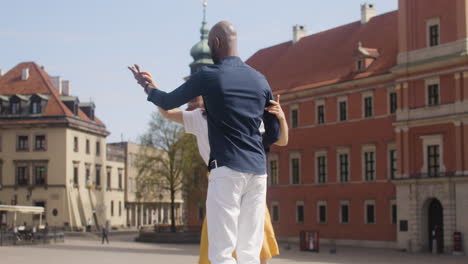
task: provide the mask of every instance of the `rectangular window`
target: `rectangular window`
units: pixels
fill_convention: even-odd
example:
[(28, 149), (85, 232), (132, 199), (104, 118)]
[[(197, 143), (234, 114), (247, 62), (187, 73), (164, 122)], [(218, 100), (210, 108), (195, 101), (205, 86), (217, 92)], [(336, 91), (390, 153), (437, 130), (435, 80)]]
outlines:
[(111, 216), (114, 216), (114, 201), (111, 201), (110, 212), (111, 210)]
[(428, 177), (437, 177), (439, 176), (440, 168), (440, 154), (439, 145), (431, 145), (427, 147), (427, 152), (428, 158), (427, 156), (428, 164)]
[(430, 84), (432, 85), (428, 85), (428, 105), (430, 106), (434, 106), (439, 105), (440, 101), (439, 90), (439, 85), (437, 84)]
[(118, 187), (121, 191), (123, 188), (123, 179), (122, 170), (119, 170), (118, 175)]
[(25, 151), (29, 150), (29, 145), (28, 136), (18, 136), (17, 139), (17, 150), (21, 151)]
[(76, 166), (75, 165), (73, 175), (73, 179), (74, 185), (78, 185), (79, 184), (78, 175), (78, 167)]
[(74, 139), (74, 152), (78, 152), (79, 150), (78, 137), (75, 136)]
[(298, 118), (299, 118), (298, 115), (298, 109), (293, 109), (291, 112), (291, 124), (292, 128), (297, 128), (298, 126), (299, 121)]
[(278, 221), (279, 223), (279, 206), (275, 204), (275, 205), (272, 206), (272, 221), (277, 223)]
[(119, 216), (123, 215), (122, 214), (122, 203), (123, 202), (119, 201)]
[(397, 206), (396, 204), (392, 204), (391, 208), (392, 212), (392, 224), (396, 224), (397, 222)]
[(11, 102), (11, 106), (10, 111), (11, 109), (11, 114), (19, 114), (20, 112), (20, 103), (18, 102)]
[(430, 47), (437, 46), (439, 45), (440, 38), (439, 40), (440, 34), (440, 26), (437, 24), (429, 26), (430, 46)]
[(364, 101), (365, 107), (364, 105), (365, 116), (366, 118), (374, 116), (373, 115), (373, 98), (371, 97), (365, 97)]
[(319, 205), (319, 223), (324, 224), (327, 222), (327, 206), (323, 204), (321, 205)]
[(364, 153), (365, 163), (365, 180), (368, 181), (374, 181), (375, 179), (375, 152), (366, 152)]
[(397, 107), (397, 93), (395, 92), (391, 92), (389, 95), (390, 114), (392, 114), (396, 113)]
[(291, 160), (292, 170), (292, 184), (300, 184), (300, 162), (298, 158), (294, 158)]
[(369, 224), (374, 224), (375, 222), (375, 205), (373, 204), (367, 204), (366, 207), (366, 223)]
[(324, 105), (319, 105), (317, 108), (317, 123), (320, 124), (324, 124), (325, 122), (325, 112)]
[(20, 166), (16, 168), (16, 173), (17, 185), (21, 186), (25, 186), (29, 185), (29, 178), (28, 171), (28, 167), (24, 166)]
[(340, 182), (348, 182), (349, 180), (349, 155), (347, 154), (340, 154), (339, 157), (339, 166), (340, 172), (339, 170), (340, 176)]
[(88, 167), (87, 166), (86, 171), (85, 186), (89, 187), (91, 185), (90, 172), (90, 168)]
[(303, 223), (304, 221), (304, 205), (300, 204), (296, 206), (297, 216), (296, 214), (297, 218), (297, 223)]
[(31, 104), (31, 113), (34, 114), (39, 114), (41, 111), (41, 106), (40, 101), (33, 101)]
[(340, 121), (346, 121), (347, 119), (347, 102), (345, 101), (341, 101), (339, 104)]
[(36, 135), (35, 138), (35, 142), (34, 147), (35, 145), (35, 150), (46, 150), (46, 136), (44, 135)]
[(277, 160), (270, 160), (270, 175), (269, 175), (271, 179), (271, 184), (274, 185), (278, 184), (279, 180), (278, 179), (278, 173)]
[(99, 156), (100, 154), (100, 142), (98, 142), (100, 141), (96, 142), (96, 155)]
[(90, 144), (89, 139), (86, 139), (86, 154), (90, 154)]
[(111, 171), (112, 170), (108, 169), (107, 174), (107, 189), (111, 189)]
[(346, 224), (349, 223), (349, 205), (347, 204), (343, 204), (341, 205), (340, 206), (340, 210), (341, 222), (342, 224)]
[(34, 181), (35, 185), (42, 185), (46, 184), (47, 171), (46, 167), (42, 166), (35, 166), (34, 169)]
[(320, 156), (318, 157), (317, 157), (318, 181), (318, 183), (326, 183), (327, 179), (326, 170), (326, 157), (324, 156)]
[(390, 175), (390, 179), (394, 179), (396, 178), (397, 170), (397, 155), (396, 150), (390, 150), (389, 153), (389, 161), (390, 169), (389, 171)]
[(95, 176), (96, 178), (96, 186), (101, 186), (101, 168), (100, 166), (96, 166), (96, 172), (95, 170), (96, 174)]

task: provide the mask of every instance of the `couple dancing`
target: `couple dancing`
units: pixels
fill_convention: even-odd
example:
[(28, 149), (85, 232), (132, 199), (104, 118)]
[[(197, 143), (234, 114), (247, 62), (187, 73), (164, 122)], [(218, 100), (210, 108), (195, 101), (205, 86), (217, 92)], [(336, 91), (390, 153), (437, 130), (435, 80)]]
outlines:
[[(239, 264), (264, 263), (274, 255), (278, 255), (278, 249), (266, 204), (266, 152), (272, 144), (286, 145), (288, 140), (288, 129), (284, 115), (278, 100), (274, 102), (271, 90), (265, 77), (241, 61), (237, 51), (237, 32), (231, 23), (223, 21), (218, 23), (210, 30), (208, 43), (214, 64), (203, 68), (177, 89), (169, 93), (161, 92), (149, 73), (141, 71), (137, 64), (129, 69), (148, 95), (148, 100), (158, 106), (165, 117), (185, 126), (185, 132), (195, 134), (200, 153), (207, 165), (210, 172), (206, 205), (207, 215), (203, 228), (199, 263), (226, 264)], [(171, 110), (180, 106), (201, 95), (200, 108), (193, 111)]]

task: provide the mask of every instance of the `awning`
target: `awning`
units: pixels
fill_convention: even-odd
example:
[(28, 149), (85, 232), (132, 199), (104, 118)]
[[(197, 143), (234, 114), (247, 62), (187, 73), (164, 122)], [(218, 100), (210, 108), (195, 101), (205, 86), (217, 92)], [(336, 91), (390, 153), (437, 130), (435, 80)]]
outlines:
[(0, 211), (14, 212), (25, 213), (41, 214), (45, 212), (44, 207), (38, 206), (18, 206), (4, 205), (0, 205)]

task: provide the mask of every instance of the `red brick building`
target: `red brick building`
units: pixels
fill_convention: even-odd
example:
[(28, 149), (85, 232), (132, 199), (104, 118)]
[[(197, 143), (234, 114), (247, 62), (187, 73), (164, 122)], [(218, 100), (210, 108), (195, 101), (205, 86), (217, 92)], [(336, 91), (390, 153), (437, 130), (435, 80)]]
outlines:
[(468, 81), (468, 0), (399, 0), (398, 11), (377, 15), (372, 3), (361, 6), (361, 20), (353, 23), (308, 36), (303, 26), (293, 27), (293, 40), (257, 51), (247, 62), (266, 76), (275, 94), (281, 94), (282, 103), (290, 125), (290, 142), (286, 148), (272, 148), (268, 161), (270, 183), (267, 198), (276, 232), (279, 237), (298, 237), (300, 230), (318, 230), (323, 242), (334, 240), (340, 244), (403, 248), (412, 251), (426, 251), (432, 247), (432, 231), (436, 230), (435, 236), (439, 249), (450, 253), (453, 248), (453, 232), (460, 232), (468, 236)]

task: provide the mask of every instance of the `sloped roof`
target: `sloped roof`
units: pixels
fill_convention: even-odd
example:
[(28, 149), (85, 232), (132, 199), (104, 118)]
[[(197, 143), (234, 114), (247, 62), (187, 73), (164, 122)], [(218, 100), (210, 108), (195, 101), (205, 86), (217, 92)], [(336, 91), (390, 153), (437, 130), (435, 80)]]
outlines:
[[(397, 10), (372, 18), (368, 23), (363, 24), (359, 21), (322, 32), (305, 37), (295, 44), (290, 41), (260, 50), (245, 62), (266, 76), (273, 91), (277, 93), (282, 93), (306, 89), (387, 73), (396, 63), (398, 48), (398, 39)], [(356, 74), (354, 53), (360, 41), (363, 46), (373, 48), (372, 53), (380, 55), (365, 72)]]
[[(5, 74), (4, 76), (0, 77), (0, 94), (5, 95), (26, 95), (41, 94), (50, 96), (47, 104), (42, 114), (44, 116), (64, 116), (76, 118), (76, 117), (61, 100), (61, 96), (51, 83), (49, 75), (43, 69), (33, 62), (25, 62), (19, 64)], [(96, 118), (93, 120), (89, 119), (85, 113), (80, 109), (78, 109), (78, 118), (84, 121), (91, 122), (103, 127), (106, 127), (100, 119)], [(21, 73), (24, 68), (29, 68), (29, 76), (27, 80), (21, 80)]]

